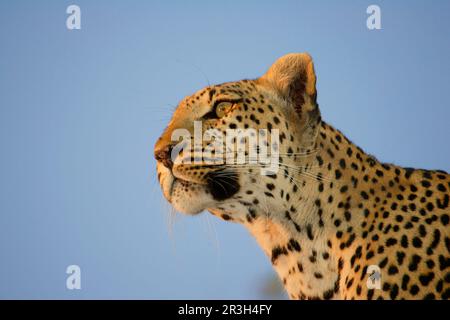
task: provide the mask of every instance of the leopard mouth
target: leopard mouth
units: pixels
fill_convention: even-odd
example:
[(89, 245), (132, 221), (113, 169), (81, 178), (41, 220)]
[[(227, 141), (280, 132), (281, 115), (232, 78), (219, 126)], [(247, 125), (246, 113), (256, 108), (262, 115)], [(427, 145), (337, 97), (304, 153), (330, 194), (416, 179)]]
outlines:
[(205, 179), (206, 183), (202, 184), (182, 178), (176, 176), (171, 173), (173, 178), (171, 184), (169, 188), (169, 194), (171, 198), (174, 188), (174, 187), (177, 182), (181, 184), (186, 186), (197, 185), (205, 185), (215, 201), (223, 201), (230, 198), (234, 195), (240, 190), (240, 186), (238, 181), (238, 177), (236, 173), (233, 173), (221, 171), (213, 171), (206, 174)]
[(166, 171), (165, 178), (161, 181), (161, 185), (164, 194), (169, 203), (173, 204), (175, 190), (179, 190), (179, 187), (196, 188), (199, 186), (203, 187), (206, 193), (211, 195), (213, 201), (224, 201), (234, 196), (240, 189), (239, 179), (238, 175), (235, 171), (227, 170), (217, 170), (211, 171), (205, 174), (204, 179), (200, 184), (197, 178), (190, 180), (188, 175), (182, 175), (180, 172), (161, 166), (161, 170)]

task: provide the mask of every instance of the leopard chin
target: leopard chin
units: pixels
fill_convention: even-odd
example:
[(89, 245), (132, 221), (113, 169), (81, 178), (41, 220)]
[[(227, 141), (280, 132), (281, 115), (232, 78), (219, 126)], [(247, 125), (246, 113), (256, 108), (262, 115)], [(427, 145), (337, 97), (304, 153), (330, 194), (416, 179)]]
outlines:
[(205, 186), (193, 183), (175, 178), (173, 183), (172, 190), (169, 201), (175, 210), (187, 215), (195, 215), (199, 214), (207, 208), (212, 202), (211, 197)]

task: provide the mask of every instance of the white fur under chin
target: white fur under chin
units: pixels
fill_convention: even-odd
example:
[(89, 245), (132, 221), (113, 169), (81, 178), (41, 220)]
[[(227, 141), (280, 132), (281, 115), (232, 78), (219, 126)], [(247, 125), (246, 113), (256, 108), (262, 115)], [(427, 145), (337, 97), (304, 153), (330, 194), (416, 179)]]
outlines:
[(157, 165), (157, 170), (160, 175), (160, 183), (163, 194), (167, 201), (178, 211), (184, 214), (193, 215), (200, 213), (210, 204), (212, 199), (206, 192), (206, 187), (196, 184), (180, 180), (175, 178), (170, 170), (165, 167), (159, 162)]
[(190, 187), (188, 192), (185, 191), (185, 187), (179, 180), (175, 180), (172, 192), (171, 203), (176, 210), (188, 215), (193, 215), (198, 214), (204, 210), (205, 210), (207, 204), (210, 200), (204, 191), (202, 192), (205, 187), (197, 185)]

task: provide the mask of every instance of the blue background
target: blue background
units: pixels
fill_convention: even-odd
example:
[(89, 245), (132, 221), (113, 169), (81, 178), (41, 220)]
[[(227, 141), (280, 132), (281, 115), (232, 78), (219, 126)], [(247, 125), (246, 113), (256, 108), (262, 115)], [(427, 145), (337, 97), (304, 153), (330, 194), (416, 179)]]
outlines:
[[(357, 144), (380, 159), (406, 166), (449, 170), (450, 1), (113, 1), (81, 1), (0, 1), (0, 298), (251, 298), (284, 297), (271, 289), (273, 273), (269, 261), (243, 227), (220, 221), (207, 214), (192, 218), (171, 214), (157, 184), (152, 148), (179, 100), (208, 84), (261, 76), (276, 58), (290, 52), (309, 52), (315, 60), (318, 83), (318, 100), (325, 120), (341, 130)], [(382, 9), (382, 30), (370, 31), (366, 28), (366, 7), (374, 2)], [(82, 30), (69, 31), (66, 27), (66, 7), (74, 3), (82, 8)], [(78, 264), (82, 271), (82, 290), (66, 290), (66, 266)]]

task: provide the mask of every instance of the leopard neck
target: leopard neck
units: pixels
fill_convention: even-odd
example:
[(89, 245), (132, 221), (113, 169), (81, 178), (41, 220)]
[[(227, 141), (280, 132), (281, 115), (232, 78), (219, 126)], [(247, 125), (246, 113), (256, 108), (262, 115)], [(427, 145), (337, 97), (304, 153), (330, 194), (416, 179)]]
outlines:
[(291, 298), (298, 299), (319, 299), (342, 298), (341, 289), (349, 280), (346, 275), (352, 264), (351, 257), (355, 249), (364, 245), (367, 234), (366, 230), (370, 228), (369, 205), (366, 201), (369, 193), (374, 194), (373, 186), (378, 184), (384, 188), (385, 182), (380, 169), (385, 167), (374, 158), (366, 154), (351, 142), (340, 132), (322, 121), (316, 143), (316, 150), (307, 157), (299, 157), (296, 162), (300, 170), (289, 170), (287, 165), (279, 168), (289, 178), (284, 186), (279, 186), (273, 193), (275, 200), (269, 201), (269, 206), (255, 208), (259, 214), (246, 225), (270, 259)]

